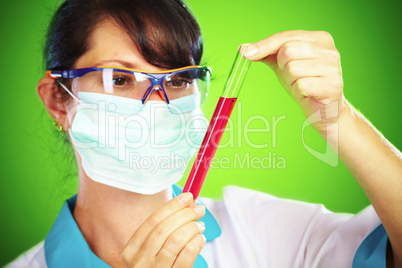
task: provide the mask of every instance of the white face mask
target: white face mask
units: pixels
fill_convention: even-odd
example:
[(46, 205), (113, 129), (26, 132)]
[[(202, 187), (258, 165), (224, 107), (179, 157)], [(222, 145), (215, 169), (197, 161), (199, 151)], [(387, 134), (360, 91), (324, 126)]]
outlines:
[(82, 102), (75, 108), (76, 112), (69, 134), (72, 142), (81, 156), (83, 169), (92, 180), (121, 189), (142, 194), (154, 194), (167, 188), (180, 180), (190, 159), (194, 156), (202, 141), (207, 127), (206, 119), (200, 108), (194, 109), (191, 104), (197, 96), (193, 95), (171, 101), (169, 105), (172, 109), (180, 109), (183, 113), (174, 114), (170, 112), (166, 103), (162, 101), (149, 101), (144, 105), (138, 100), (110, 95), (86, 92), (80, 92), (78, 96)]

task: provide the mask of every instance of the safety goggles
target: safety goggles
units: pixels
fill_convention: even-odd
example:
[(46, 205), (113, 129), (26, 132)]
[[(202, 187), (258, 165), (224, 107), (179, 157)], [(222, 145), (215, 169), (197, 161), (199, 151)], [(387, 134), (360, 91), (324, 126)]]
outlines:
[[(211, 74), (211, 70), (209, 67), (191, 66), (170, 70), (154, 72), (149, 72), (133, 69), (109, 66), (98, 66), (94, 67), (70, 70), (47, 70), (46, 76), (57, 80), (66, 91), (75, 99), (79, 98), (80, 93), (86, 92), (106, 94), (140, 100), (143, 106), (153, 93), (157, 92), (163, 101), (168, 104), (174, 104), (176, 100), (186, 97), (190, 100), (194, 109), (200, 106), (205, 100), (208, 94)], [(61, 79), (67, 79), (68, 83), (61, 83)], [(64, 85), (70, 85), (70, 90)], [(171, 109), (172, 113), (178, 113)]]

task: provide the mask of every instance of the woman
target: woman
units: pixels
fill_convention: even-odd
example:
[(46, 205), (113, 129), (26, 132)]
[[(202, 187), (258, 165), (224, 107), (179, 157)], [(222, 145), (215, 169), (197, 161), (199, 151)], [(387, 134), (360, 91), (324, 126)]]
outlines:
[[(191, 133), (192, 143), (174, 139), (177, 131), (189, 131), (185, 124), (192, 118), (203, 119), (199, 107), (205, 99), (210, 74), (207, 68), (198, 67), (202, 54), (202, 44), (197, 23), (180, 1), (81, 1), (65, 1), (56, 13), (49, 30), (45, 54), (48, 74), (38, 82), (38, 93), (50, 115), (71, 140), (76, 151), (79, 174), (79, 193), (65, 204), (49, 234), (43, 242), (12, 263), (9, 267), (147, 267), (151, 266), (174, 267), (228, 267), (345, 267), (353, 265), (377, 265), (378, 259), (366, 257), (378, 255), (380, 263), (385, 264), (385, 250), (389, 267), (401, 265), (402, 252), (399, 210), (401, 203), (401, 154), (378, 133), (343, 97), (339, 55), (329, 34), (324, 32), (291, 31), (276, 34), (254, 44), (248, 44), (245, 54), (250, 60), (266, 63), (275, 71), (284, 88), (299, 105), (306, 117), (316, 122), (313, 126), (334, 148), (339, 141), (339, 156), (357, 180), (369, 198), (376, 212), (370, 208), (353, 217), (331, 214), (319, 206), (277, 199), (266, 195), (235, 187), (226, 189), (224, 202), (218, 203), (205, 199), (203, 205), (196, 204), (190, 194), (180, 194), (180, 189), (172, 185), (180, 179), (184, 166), (160, 167), (154, 172), (129, 164), (133, 157), (150, 157), (172, 152), (187, 159), (194, 153), (203, 135)], [(320, 111), (318, 121), (310, 115), (317, 115), (316, 111)], [(365, 251), (375, 244), (377, 250)], [(155, 137), (153, 145), (148, 137)]]

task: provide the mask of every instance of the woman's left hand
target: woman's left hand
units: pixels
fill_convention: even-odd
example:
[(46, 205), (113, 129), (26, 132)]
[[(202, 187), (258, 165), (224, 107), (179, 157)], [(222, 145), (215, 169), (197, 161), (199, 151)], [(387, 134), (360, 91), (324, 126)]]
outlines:
[[(337, 121), (339, 116), (344, 110), (345, 104), (345, 100), (343, 96), (343, 84), (339, 53), (335, 47), (333, 39), (329, 33), (320, 31), (305, 31), (298, 30), (277, 33), (254, 44), (248, 44), (244, 55), (250, 60), (263, 62), (273, 69), (282, 85), (293, 99), (296, 101), (301, 108), (306, 118), (314, 122), (313, 127), (317, 129), (322, 135), (327, 135), (327, 125)], [(318, 115), (319, 118), (312, 117), (313, 114)], [(319, 109), (320, 113), (314, 113), (318, 111)]]

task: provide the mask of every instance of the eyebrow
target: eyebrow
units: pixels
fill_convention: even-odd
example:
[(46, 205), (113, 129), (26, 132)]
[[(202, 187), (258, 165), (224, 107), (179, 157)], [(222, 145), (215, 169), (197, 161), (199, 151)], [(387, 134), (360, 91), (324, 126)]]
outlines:
[(112, 63), (117, 63), (123, 66), (124, 67), (131, 69), (138, 69), (138, 65), (136, 64), (131, 63), (126, 61), (115, 59), (111, 59), (107, 60), (104, 60), (97, 63), (93, 66), (100, 66)]

